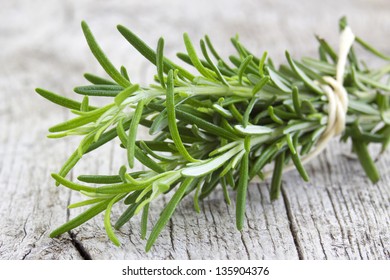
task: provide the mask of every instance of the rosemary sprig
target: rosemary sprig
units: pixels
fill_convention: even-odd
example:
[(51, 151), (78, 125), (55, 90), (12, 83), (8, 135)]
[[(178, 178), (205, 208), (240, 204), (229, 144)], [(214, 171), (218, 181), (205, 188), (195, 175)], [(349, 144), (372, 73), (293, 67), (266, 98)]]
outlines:
[[(119, 229), (135, 215), (142, 212), (141, 227), (141, 238), (147, 238), (146, 250), (149, 251), (182, 199), (193, 193), (195, 211), (200, 211), (199, 200), (206, 198), (218, 186), (222, 187), (226, 202), (230, 204), (229, 186), (236, 194), (236, 225), (240, 231), (244, 226), (247, 188), (250, 181), (257, 176), (262, 179), (272, 174), (270, 194), (272, 200), (277, 199), (281, 188), (283, 171), (294, 167), (305, 181), (310, 180), (302, 161), (314, 149), (327, 131), (331, 102), (322, 88), (327, 84), (325, 76), (336, 77), (339, 56), (323, 38), (317, 38), (319, 43), (319, 59), (305, 58), (299, 61), (286, 52), (287, 64), (276, 68), (266, 53), (259, 57), (248, 51), (236, 37), (231, 40), (238, 54), (230, 57), (231, 65), (222, 59), (207, 36), (199, 43), (204, 59), (200, 58), (188, 34), (184, 34), (184, 42), (187, 53), (179, 53), (178, 57), (195, 68), (200, 73), (195, 75), (164, 57), (164, 41), (161, 37), (155, 51), (128, 29), (119, 25), (118, 29), (128, 42), (156, 66), (155, 85), (141, 86), (131, 82), (124, 67), (117, 69), (110, 61), (99, 46), (86, 23), (82, 21), (82, 29), (91, 51), (112, 80), (88, 74), (83, 75), (91, 84), (74, 88), (75, 92), (84, 96), (82, 103), (42, 89), (35, 89), (42, 97), (71, 110), (76, 117), (51, 127), (49, 137), (58, 138), (73, 135), (83, 136), (80, 144), (58, 173), (52, 175), (58, 185), (62, 185), (87, 196), (87, 200), (72, 204), (68, 208), (91, 206), (86, 211), (53, 231), (51, 237), (60, 235), (84, 223), (105, 210), (104, 223), (108, 236), (115, 245), (121, 245), (111, 225), (111, 208), (121, 200), (128, 207), (115, 224), (114, 228)], [(341, 140), (351, 139), (353, 150), (357, 155), (368, 178), (374, 183), (379, 180), (379, 174), (367, 148), (370, 143), (381, 143), (383, 152), (387, 149), (390, 139), (389, 63), (380, 68), (371, 68), (357, 60), (355, 51), (351, 48), (343, 77), (343, 86), (347, 92), (349, 102)], [(104, 175), (80, 175), (77, 179), (83, 183), (70, 182), (66, 177), (69, 172), (85, 154), (95, 150), (116, 137), (120, 139), (122, 148), (126, 151), (128, 161), (116, 174)], [(153, 206), (153, 201), (170, 192), (174, 193), (147, 237), (149, 208)], [(89, 105), (89, 96), (113, 96), (113, 102), (100, 108)], [(386, 61), (390, 59), (357, 36), (355, 42), (374, 55)], [(137, 133), (140, 126), (146, 127), (155, 139), (144, 142)], [(143, 164), (146, 171), (126, 172), (126, 165), (132, 169), (136, 159)], [(342, 30), (348, 26), (344, 18), (339, 22)]]

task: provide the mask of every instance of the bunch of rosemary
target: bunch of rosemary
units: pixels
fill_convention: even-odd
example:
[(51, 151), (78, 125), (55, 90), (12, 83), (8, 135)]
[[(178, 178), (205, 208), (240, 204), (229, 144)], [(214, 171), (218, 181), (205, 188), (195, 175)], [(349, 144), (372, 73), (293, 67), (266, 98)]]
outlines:
[[(188, 35), (184, 33), (184, 42), (187, 52), (177, 56), (200, 72), (196, 76), (163, 56), (164, 39), (159, 40), (156, 50), (152, 49), (128, 29), (119, 24), (118, 29), (125, 39), (157, 68), (155, 79), (157, 83), (149, 86), (141, 86), (129, 80), (125, 66), (117, 70), (99, 47), (87, 24), (83, 21), (82, 28), (91, 51), (111, 79), (107, 79), (90, 74), (83, 75), (92, 84), (74, 88), (75, 92), (84, 96), (81, 103), (42, 89), (36, 89), (38, 94), (57, 104), (70, 109), (76, 117), (50, 128), (49, 138), (58, 138), (73, 135), (83, 136), (79, 146), (64, 164), (58, 174), (51, 174), (57, 183), (83, 194), (89, 199), (70, 205), (69, 208), (91, 205), (89, 209), (53, 231), (52, 238), (83, 224), (104, 210), (104, 223), (108, 236), (114, 244), (120, 245), (111, 224), (110, 215), (113, 205), (121, 201), (128, 207), (113, 226), (118, 229), (142, 210), (141, 229), (142, 239), (147, 237), (148, 211), (153, 201), (169, 192), (174, 192), (147, 238), (146, 251), (150, 249), (182, 199), (190, 193), (193, 197), (195, 211), (200, 212), (199, 200), (204, 199), (218, 186), (222, 188), (226, 202), (230, 204), (229, 187), (235, 191), (237, 229), (241, 231), (243, 224), (248, 183), (256, 176), (265, 179), (268, 174), (272, 175), (270, 193), (272, 201), (280, 194), (282, 173), (286, 168), (295, 167), (304, 180), (308, 181), (309, 177), (301, 161), (315, 151), (329, 124), (330, 96), (325, 94), (325, 87), (328, 83), (324, 76), (336, 77), (339, 56), (323, 38), (317, 38), (319, 45), (319, 58), (304, 58), (299, 61), (295, 60), (286, 52), (288, 64), (276, 67), (266, 52), (259, 58), (246, 49), (237, 37), (230, 39), (238, 53), (229, 57), (230, 63), (222, 59), (207, 36), (200, 40), (200, 48), (203, 58), (199, 57)], [(380, 177), (367, 148), (370, 143), (382, 143), (382, 152), (388, 147), (390, 135), (389, 82), (390, 65), (371, 70), (364, 62), (359, 61), (352, 46), (345, 54), (346, 62), (343, 66), (342, 85), (347, 92), (348, 104), (341, 140), (351, 139), (353, 150), (357, 155), (365, 172), (372, 182), (376, 182)], [(132, 170), (136, 159), (145, 166), (145, 170), (128, 172), (124, 164), (116, 175), (82, 175), (77, 178), (88, 185), (72, 182), (65, 178), (68, 173), (85, 154), (92, 151), (117, 137), (120, 141), (128, 160), (126, 164)], [(89, 96), (108, 96), (113, 98), (113, 102), (101, 108), (89, 105)], [(356, 36), (354, 41), (372, 54), (386, 61), (390, 59)], [(137, 138), (137, 131), (141, 126), (146, 127), (154, 139), (148, 141)], [(341, 31), (348, 27), (344, 17), (340, 22)]]

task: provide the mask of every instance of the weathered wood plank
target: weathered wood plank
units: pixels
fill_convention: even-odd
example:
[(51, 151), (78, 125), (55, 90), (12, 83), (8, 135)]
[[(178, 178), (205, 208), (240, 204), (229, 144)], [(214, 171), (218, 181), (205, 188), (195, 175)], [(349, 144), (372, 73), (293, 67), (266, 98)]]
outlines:
[[(47, 124), (49, 123), (42, 119), (32, 118), (12, 126), (13, 120), (3, 116), (0, 127), (3, 136), (0, 145), (1, 162), (0, 167), (0, 187), (2, 195), (2, 201), (0, 205), (0, 259), (81, 259), (79, 252), (75, 249), (70, 238), (65, 236), (59, 240), (47, 238), (53, 221), (65, 221), (67, 214), (66, 210), (68, 192), (53, 187), (48, 175), (55, 161), (51, 156), (54, 152), (49, 149), (43, 149), (41, 144), (47, 142), (41, 140), (43, 129), (34, 125), (38, 121)], [(60, 147), (65, 145), (57, 145), (57, 152), (61, 151)]]
[(346, 157), (344, 151), (348, 150), (349, 146), (333, 141), (328, 149), (310, 164), (306, 167), (311, 175), (311, 184), (304, 184), (293, 171), (284, 181), (283, 196), (290, 213), (293, 231), (298, 242), (298, 249), (304, 259), (389, 259), (390, 239), (390, 222), (389, 215), (390, 201), (388, 176), (389, 172), (389, 157), (388, 153), (379, 160), (378, 165), (382, 175), (382, 179), (378, 184), (374, 185), (366, 178), (357, 159)]
[[(184, 200), (150, 252), (145, 255), (144, 248), (146, 242), (139, 237), (139, 217), (135, 217), (129, 225), (124, 226), (119, 236), (123, 244), (120, 248), (115, 248), (104, 235), (104, 230), (100, 219), (99, 223), (81, 230), (77, 236), (81, 240), (87, 251), (91, 253), (92, 258), (101, 259), (111, 259), (117, 256), (128, 259), (261, 259), (298, 259), (297, 251), (289, 228), (289, 224), (284, 203), (280, 200), (272, 204), (268, 201), (268, 189), (254, 184), (249, 191), (248, 202), (247, 225), (241, 233), (235, 227), (235, 218), (234, 205), (227, 206), (223, 200), (222, 192), (218, 191), (202, 203), (202, 212), (198, 214), (194, 211), (191, 196)], [(150, 210), (152, 223), (148, 226), (152, 226), (163, 206), (163, 203), (155, 203)], [(96, 238), (91, 240), (91, 231)]]

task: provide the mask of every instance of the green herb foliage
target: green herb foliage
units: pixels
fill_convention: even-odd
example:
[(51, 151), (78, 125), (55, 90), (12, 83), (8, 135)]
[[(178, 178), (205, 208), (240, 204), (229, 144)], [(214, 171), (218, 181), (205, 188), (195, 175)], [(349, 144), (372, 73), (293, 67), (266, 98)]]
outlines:
[[(287, 63), (276, 68), (265, 52), (260, 58), (248, 51), (236, 37), (231, 40), (238, 54), (229, 57), (231, 64), (222, 59), (207, 36), (200, 41), (200, 52), (196, 50), (188, 34), (184, 34), (184, 43), (187, 53), (181, 53), (177, 56), (194, 67), (191, 71), (175, 64), (163, 56), (164, 40), (160, 39), (155, 51), (124, 26), (117, 26), (120, 32), (131, 45), (156, 66), (156, 84), (144, 87), (131, 82), (124, 67), (117, 69), (98, 45), (87, 24), (83, 21), (82, 29), (90, 49), (107, 74), (108, 78), (87, 74), (83, 76), (92, 84), (76, 87), (73, 91), (84, 96), (82, 101), (72, 100), (43, 89), (36, 89), (37, 93), (52, 102), (71, 110), (75, 117), (49, 129), (51, 139), (74, 135), (84, 136), (79, 145), (57, 174), (53, 174), (56, 183), (86, 195), (87, 199), (69, 206), (89, 208), (52, 232), (51, 237), (60, 235), (84, 223), (104, 211), (104, 223), (108, 236), (115, 245), (121, 245), (113, 229), (118, 229), (141, 211), (141, 237), (147, 239), (146, 250), (150, 250), (182, 199), (189, 195), (193, 196), (195, 211), (200, 212), (199, 202), (221, 186), (227, 204), (231, 203), (230, 192), (236, 192), (236, 224), (239, 231), (244, 227), (247, 189), (250, 181), (257, 176), (263, 180), (268, 173), (272, 175), (270, 194), (271, 200), (278, 199), (282, 185), (282, 175), (287, 165), (294, 166), (305, 181), (310, 179), (300, 159), (313, 150), (327, 123), (327, 99), (321, 88), (321, 76), (336, 76), (337, 54), (324, 39), (318, 37), (320, 58), (305, 58), (299, 61), (286, 52)], [(345, 129), (341, 136), (342, 141), (351, 140), (354, 151), (369, 179), (374, 183), (379, 180), (379, 173), (368, 151), (369, 143), (380, 143), (383, 151), (388, 147), (390, 133), (389, 64), (373, 69), (356, 59), (356, 52), (351, 48), (344, 77), (344, 86), (348, 92), (349, 102)], [(81, 174), (78, 178), (81, 183), (69, 181), (66, 177), (84, 154), (94, 151), (118, 136), (128, 160), (117, 174), (105, 175)], [(170, 199), (154, 226), (148, 233), (148, 216), (154, 200), (167, 194)], [(128, 207), (112, 228), (111, 211), (115, 204), (122, 201)], [(89, 96), (113, 97), (112, 102), (102, 108), (89, 105)], [(379, 52), (357, 36), (356, 42), (374, 56), (387, 61), (389, 57)], [(143, 141), (137, 132), (141, 126), (148, 129), (154, 140)], [(144, 164), (144, 171), (126, 172), (126, 165), (132, 169), (136, 160)], [(340, 23), (341, 29), (347, 25), (343, 18)]]

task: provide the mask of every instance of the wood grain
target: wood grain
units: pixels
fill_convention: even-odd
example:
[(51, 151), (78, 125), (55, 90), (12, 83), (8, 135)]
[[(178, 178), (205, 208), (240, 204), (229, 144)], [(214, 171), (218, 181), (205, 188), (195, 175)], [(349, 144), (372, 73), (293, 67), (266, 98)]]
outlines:
[[(271, 203), (268, 196), (269, 182), (253, 183), (249, 186), (245, 227), (241, 233), (237, 231), (234, 223), (235, 205), (225, 205), (222, 190), (218, 189), (201, 204), (201, 213), (197, 214), (193, 209), (192, 196), (187, 197), (180, 206), (150, 252), (144, 253), (145, 241), (140, 239), (138, 216), (117, 233), (123, 246), (117, 248), (109, 242), (104, 229), (102, 215), (58, 238), (52, 239), (48, 237), (50, 231), (79, 213), (79, 209), (67, 210), (67, 205), (80, 200), (81, 196), (62, 187), (56, 188), (49, 174), (57, 171), (76, 146), (77, 139), (50, 140), (46, 138), (47, 128), (70, 117), (67, 112), (38, 97), (32, 90), (39, 86), (70, 96), (73, 87), (84, 83), (81, 73), (88, 72), (101, 74), (102, 70), (93, 59), (83, 39), (79, 24), (82, 19), (87, 20), (103, 48), (117, 66), (125, 64), (134, 80), (147, 83), (155, 70), (130, 48), (114, 29), (118, 22), (131, 28), (153, 45), (162, 34), (166, 37), (166, 54), (172, 57), (175, 52), (185, 50), (180, 35), (186, 31), (196, 40), (207, 32), (224, 55), (233, 51), (226, 43), (233, 34), (239, 33), (242, 40), (259, 54), (268, 49), (277, 62), (284, 62), (283, 53), (287, 47), (296, 58), (302, 55), (316, 55), (315, 33), (328, 38), (333, 45), (337, 43), (337, 21), (341, 15), (347, 14), (353, 30), (389, 54), (388, 42), (390, 26), (390, 6), (387, 0), (363, 1), (316, 1), (303, 0), (290, 2), (264, 1), (249, 1), (243, 6), (240, 1), (201, 1), (189, 10), (183, 1), (146, 1), (136, 4), (125, 4), (114, 1), (63, 1), (58, 5), (52, 1), (15, 1), (7, 0), (2, 2), (0, 37), (2, 48), (0, 56), (0, 189), (2, 196), (0, 207), (0, 259), (390, 259), (390, 153), (385, 153), (377, 162), (382, 176), (381, 181), (373, 186), (366, 178), (357, 160), (349, 156), (349, 144), (341, 144), (336, 140), (317, 158), (306, 166), (312, 180), (305, 184), (296, 172), (292, 171), (284, 175), (281, 199)], [(125, 159), (116, 143), (110, 143), (99, 150), (105, 156), (87, 155), (70, 175), (72, 179), (81, 174), (106, 173), (116, 174)], [(160, 210), (168, 201), (161, 199), (151, 207), (149, 229), (154, 225)], [(118, 205), (113, 210), (113, 221), (121, 212), (124, 206)], [(44, 8), (36, 10), (38, 4)]]

